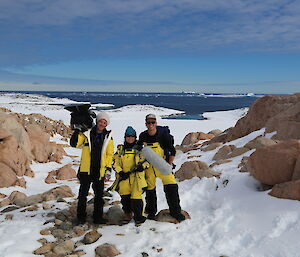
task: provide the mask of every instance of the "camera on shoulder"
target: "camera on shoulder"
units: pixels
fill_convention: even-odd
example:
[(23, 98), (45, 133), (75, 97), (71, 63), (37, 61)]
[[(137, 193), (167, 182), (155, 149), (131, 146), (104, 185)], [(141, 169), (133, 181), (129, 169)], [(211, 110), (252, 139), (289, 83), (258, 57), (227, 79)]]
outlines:
[(82, 132), (86, 131), (94, 126), (94, 124), (93, 119), (96, 118), (96, 114), (91, 110), (90, 111), (91, 104), (89, 103), (84, 103), (82, 104), (71, 104), (65, 105), (64, 109), (65, 109), (71, 112), (71, 115), (70, 126), (72, 130), (78, 130)]

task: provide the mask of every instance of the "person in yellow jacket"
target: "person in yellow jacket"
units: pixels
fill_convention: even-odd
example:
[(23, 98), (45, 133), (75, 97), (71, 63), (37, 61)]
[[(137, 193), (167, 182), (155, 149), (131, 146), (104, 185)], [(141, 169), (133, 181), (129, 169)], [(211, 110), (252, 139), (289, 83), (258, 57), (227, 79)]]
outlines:
[[(181, 212), (180, 199), (178, 191), (178, 186), (175, 177), (173, 173), (166, 175), (162, 174), (158, 169), (150, 165), (150, 167), (145, 170), (147, 184), (146, 197), (146, 205), (145, 210), (148, 214), (147, 219), (156, 219), (157, 206), (156, 183), (156, 179), (157, 177), (161, 179), (164, 186), (164, 190), (167, 202), (169, 207), (170, 215), (179, 221), (179, 222), (185, 220), (185, 216)], [(157, 122), (155, 114), (148, 114), (145, 119), (145, 124), (147, 129), (139, 135), (139, 139), (137, 144), (140, 148), (143, 146), (148, 146), (152, 148), (154, 152), (155, 152), (171, 165), (172, 165), (175, 157), (176, 151), (174, 145), (174, 141), (173, 137), (170, 133), (168, 127), (157, 126)]]
[(133, 213), (133, 217), (136, 225), (144, 223), (146, 219), (143, 215), (143, 203), (142, 194), (147, 186), (144, 170), (149, 167), (149, 164), (134, 147), (136, 144), (136, 131), (130, 126), (128, 126), (125, 132), (125, 139), (123, 145), (119, 145), (117, 151), (113, 157), (113, 168), (116, 173), (116, 179), (114, 189), (121, 195), (121, 200), (122, 208), (125, 214), (125, 218), (124, 221), (130, 221)]
[(110, 122), (110, 118), (106, 112), (100, 112), (96, 118), (97, 123), (92, 129), (82, 132), (75, 130), (70, 140), (70, 144), (72, 147), (81, 148), (82, 150), (80, 166), (78, 174), (78, 177), (80, 181), (77, 210), (77, 224), (83, 224), (86, 220), (86, 206), (87, 198), (91, 183), (94, 193), (94, 203), (93, 220), (95, 224), (101, 224), (106, 223), (107, 220), (103, 218), (103, 207), (104, 203), (103, 198), (104, 184), (105, 178), (110, 177), (112, 163), (112, 159), (114, 152), (114, 144), (112, 136), (112, 131), (108, 131), (106, 128)]

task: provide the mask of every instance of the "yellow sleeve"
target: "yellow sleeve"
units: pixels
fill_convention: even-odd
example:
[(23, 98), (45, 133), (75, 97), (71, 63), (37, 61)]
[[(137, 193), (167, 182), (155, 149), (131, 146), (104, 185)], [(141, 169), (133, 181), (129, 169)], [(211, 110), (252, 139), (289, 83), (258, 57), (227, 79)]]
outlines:
[(113, 159), (113, 169), (118, 173), (122, 171), (121, 158), (120, 153), (119, 155), (118, 151), (114, 154)]
[(150, 165), (146, 160), (145, 162), (145, 158), (140, 154), (137, 154), (137, 164), (136, 162), (137, 165), (142, 162), (144, 163), (142, 165), (144, 169), (146, 169), (150, 167)]
[(113, 157), (114, 151), (114, 143), (113, 139), (110, 139), (110, 140), (107, 146), (106, 151), (106, 161), (105, 166), (111, 168), (112, 166)]
[(78, 135), (78, 139), (77, 143), (76, 148), (80, 148), (85, 142), (87, 138), (86, 137), (83, 133), (80, 132)]

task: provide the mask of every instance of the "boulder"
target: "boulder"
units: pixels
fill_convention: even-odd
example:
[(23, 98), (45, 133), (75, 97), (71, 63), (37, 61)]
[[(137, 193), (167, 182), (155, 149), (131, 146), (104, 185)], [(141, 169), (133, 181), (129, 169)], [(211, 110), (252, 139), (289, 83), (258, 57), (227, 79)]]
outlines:
[(111, 257), (116, 256), (122, 253), (116, 249), (115, 245), (114, 245), (106, 243), (99, 246), (95, 249), (96, 257)]
[(17, 176), (22, 176), (29, 173), (29, 174), (32, 172), (29, 166), (30, 162), (27, 152), (23, 150), (23, 148), (19, 145), (17, 140), (12, 133), (2, 128), (0, 128), (0, 139), (1, 143), (0, 154), (0, 162), (3, 163), (12, 169)]
[(34, 159), (38, 162), (44, 163), (47, 162), (52, 152), (52, 148), (49, 141), (50, 137), (50, 135), (44, 132), (38, 125), (30, 124), (29, 124), (26, 129), (30, 139), (32, 146), (32, 152), (34, 156)]
[(207, 177), (209, 178), (214, 176), (218, 176), (221, 174), (210, 169), (206, 163), (201, 161), (189, 161), (184, 163), (183, 163), (179, 170), (175, 173), (175, 177), (179, 179), (179, 181), (184, 181), (182, 180), (190, 179), (194, 177), (198, 177), (200, 178)]
[(269, 194), (272, 196), (279, 198), (295, 200), (300, 200), (300, 180), (294, 180), (296, 181), (291, 181), (283, 183), (278, 184), (274, 186)]
[(15, 173), (10, 167), (5, 164), (0, 162), (0, 188), (14, 186), (17, 181), (17, 177)]
[(300, 155), (297, 159), (294, 169), (293, 176), (292, 175), (292, 180), (296, 180), (300, 179)]
[(110, 207), (106, 214), (107, 218), (109, 222), (109, 224), (119, 225), (122, 224), (124, 216), (124, 212), (123, 211), (119, 205), (112, 205), (114, 206)]
[(214, 135), (212, 134), (207, 134), (203, 132), (191, 132), (186, 135), (181, 144), (182, 146), (187, 145), (191, 145), (196, 143), (200, 140), (208, 140), (214, 137)]
[(259, 136), (254, 139), (250, 141), (246, 144), (245, 144), (244, 148), (245, 147), (249, 149), (256, 149), (262, 147), (270, 146), (276, 144), (276, 141), (273, 140), (268, 138)]
[(55, 254), (64, 256), (72, 252), (75, 248), (75, 243), (71, 240), (66, 240), (68, 241), (64, 241), (57, 245), (53, 248), (53, 251)]
[(229, 158), (228, 156), (236, 147), (233, 145), (224, 145), (224, 146), (220, 148), (216, 154), (214, 155), (212, 159), (215, 160), (215, 161)]
[(210, 144), (201, 146), (201, 151), (205, 151), (204, 152), (213, 150), (217, 148), (223, 144), (221, 143), (214, 143)]
[[(170, 215), (170, 213), (168, 209), (164, 209), (162, 210), (156, 215), (156, 219), (154, 220), (161, 222), (167, 222), (177, 224), (179, 223), (179, 221)], [(187, 212), (183, 210), (181, 212), (185, 217), (187, 219), (191, 219), (191, 218), (188, 212)]]
[(249, 157), (249, 165), (251, 174), (258, 180), (263, 184), (272, 185), (278, 184), (292, 180), (293, 175), (296, 162), (300, 154), (300, 144), (298, 140), (294, 140), (290, 139), (271, 146), (259, 148)]
[(223, 132), (219, 129), (215, 129), (207, 133), (210, 134), (211, 134), (215, 136), (219, 135)]
[(237, 147), (239, 148), (234, 148), (232, 152), (228, 154), (227, 158), (233, 158), (237, 156), (241, 155), (249, 151), (249, 149), (245, 147)]
[(76, 172), (71, 166), (69, 163), (68, 165), (66, 165), (59, 169), (57, 171), (56, 179), (61, 180), (65, 180), (69, 179), (76, 178), (77, 173)]
[(26, 194), (23, 193), (18, 191), (13, 191), (9, 196), (8, 198), (12, 204), (15, 204), (15, 202), (21, 199), (23, 199), (27, 198)]
[(91, 244), (97, 241), (102, 235), (98, 232), (96, 230), (92, 230), (94, 231), (91, 231), (85, 234), (85, 235), (82, 242), (86, 245), (87, 244)]

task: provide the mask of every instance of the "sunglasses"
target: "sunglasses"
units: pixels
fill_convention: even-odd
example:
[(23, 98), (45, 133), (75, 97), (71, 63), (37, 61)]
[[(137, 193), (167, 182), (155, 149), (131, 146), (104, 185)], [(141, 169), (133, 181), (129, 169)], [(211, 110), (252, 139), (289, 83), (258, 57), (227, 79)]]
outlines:
[(126, 135), (126, 137), (137, 137), (134, 135)]
[(155, 121), (148, 121), (145, 123), (149, 125), (150, 124), (155, 124), (157, 122)]

